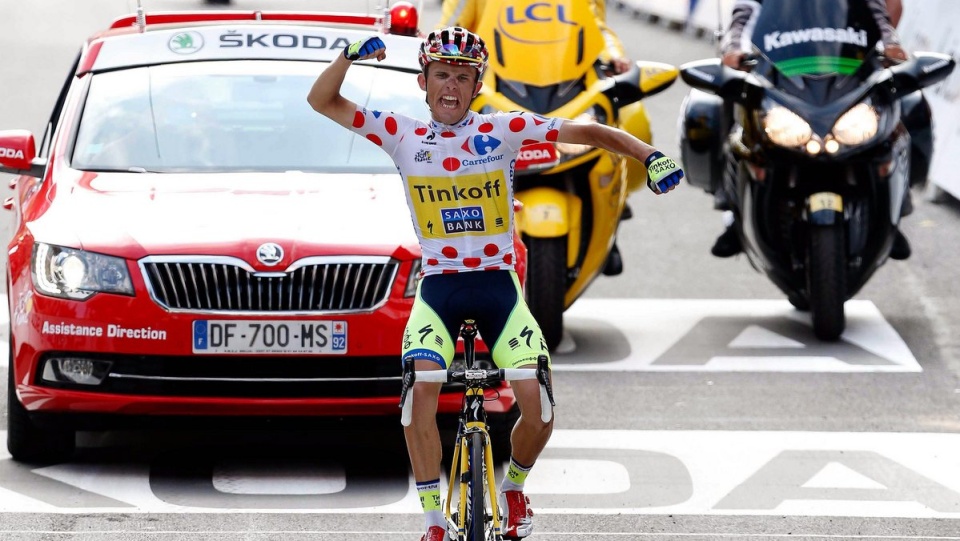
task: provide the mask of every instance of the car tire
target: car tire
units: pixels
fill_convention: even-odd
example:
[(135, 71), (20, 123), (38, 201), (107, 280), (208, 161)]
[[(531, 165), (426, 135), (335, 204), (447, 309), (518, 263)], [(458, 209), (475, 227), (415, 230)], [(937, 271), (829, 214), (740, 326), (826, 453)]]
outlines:
[(8, 404), (7, 448), (13, 459), (19, 462), (39, 464), (51, 464), (65, 461), (75, 452), (75, 438), (76, 434), (74, 430), (59, 427), (53, 428), (40, 428), (31, 420), (27, 411), (17, 397), (14, 382), (14, 369), (12, 339), (11, 341), (8, 374), (7, 400)]

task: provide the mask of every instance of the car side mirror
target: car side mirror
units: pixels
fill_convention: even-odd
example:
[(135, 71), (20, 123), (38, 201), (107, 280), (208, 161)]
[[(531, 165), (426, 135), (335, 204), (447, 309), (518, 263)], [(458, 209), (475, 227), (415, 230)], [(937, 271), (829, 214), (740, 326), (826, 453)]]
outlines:
[(24, 174), (38, 178), (42, 176), (47, 160), (37, 160), (36, 155), (36, 149), (35, 138), (31, 132), (24, 130), (5, 130), (0, 132), (0, 171), (7, 173), (19, 175)]
[(955, 67), (956, 61), (948, 55), (939, 53), (927, 52), (917, 52), (911, 59), (891, 67), (890, 71), (892, 75), (892, 84), (896, 91), (903, 93), (910, 93), (937, 83), (943, 80), (950, 75)]
[(748, 73), (732, 69), (723, 65), (718, 57), (685, 63), (680, 68), (680, 75), (684, 82), (692, 87), (718, 96), (726, 100), (742, 102), (746, 99), (746, 95), (750, 86), (747, 82)]

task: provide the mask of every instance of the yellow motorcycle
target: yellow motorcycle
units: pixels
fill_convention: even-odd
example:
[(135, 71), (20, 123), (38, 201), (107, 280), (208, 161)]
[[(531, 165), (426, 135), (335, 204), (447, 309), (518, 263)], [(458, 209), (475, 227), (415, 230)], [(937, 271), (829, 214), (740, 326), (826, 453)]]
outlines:
[[(640, 100), (672, 85), (679, 71), (671, 64), (637, 61), (631, 70), (612, 77), (598, 59), (605, 42), (587, 2), (504, 0), (490, 3), (476, 31), (484, 38), (491, 53), (483, 87), (472, 107), (480, 112), (524, 110), (539, 114), (618, 126), (651, 144), (649, 120)], [(541, 328), (551, 351), (560, 343), (563, 332), (563, 314), (599, 274), (618, 274), (620, 269), (607, 263), (630, 190), (645, 184), (647, 174), (642, 164), (595, 147), (557, 143), (544, 143), (523, 147), (515, 168), (515, 194), (520, 203), (516, 223), (529, 252), (525, 290), (528, 303)]]

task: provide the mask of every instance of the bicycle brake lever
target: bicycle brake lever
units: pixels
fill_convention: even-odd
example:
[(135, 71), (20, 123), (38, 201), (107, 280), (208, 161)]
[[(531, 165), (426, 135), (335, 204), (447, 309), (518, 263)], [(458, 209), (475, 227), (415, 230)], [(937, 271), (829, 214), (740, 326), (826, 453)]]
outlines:
[(402, 386), (399, 407), (403, 408), (408, 390), (412, 387), (416, 380), (416, 376), (414, 368), (413, 359), (408, 358), (403, 360)]
[(551, 406), (555, 406), (555, 403), (552, 391), (552, 385), (548, 376), (549, 372), (547, 356), (541, 354), (538, 358), (537, 378), (539, 382), (545, 389)]

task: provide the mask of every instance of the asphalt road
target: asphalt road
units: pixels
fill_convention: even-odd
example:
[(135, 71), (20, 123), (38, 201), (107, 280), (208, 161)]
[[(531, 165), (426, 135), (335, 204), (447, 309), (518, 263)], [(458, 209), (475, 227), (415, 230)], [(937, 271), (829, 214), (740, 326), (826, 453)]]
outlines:
[[(659, 198), (646, 191), (631, 196), (635, 218), (622, 224), (620, 242), (627, 270), (619, 277), (598, 279), (568, 317), (577, 350), (557, 357), (557, 432), (530, 480), (536, 484), (537, 539), (960, 539), (960, 283), (960, 205), (954, 200), (933, 204), (916, 193), (916, 211), (903, 225), (915, 248), (911, 260), (886, 264), (856, 298), (857, 323), (837, 351), (812, 342), (790, 325), (804, 320), (789, 312), (781, 294), (743, 258), (719, 261), (708, 252), (722, 225), (709, 196), (687, 186)], [(422, 520), (407, 488), (405, 455), (394, 430), (324, 431), (313, 428), (258, 429), (247, 430), (179, 431), (84, 434), (84, 451), (74, 463), (36, 469), (14, 463), (0, 450), (0, 538), (11, 541), (48, 539), (199, 540), (237, 539), (398, 540), (418, 539)], [(136, 6), (132, 0), (39, 0), (4, 4), (0, 25), (1, 129), (28, 128), (38, 135), (83, 38)], [(710, 41), (654, 24), (611, 6), (609, 17), (632, 57), (678, 64), (714, 54)], [(656, 146), (677, 157), (677, 114), (687, 88), (681, 82), (647, 101)], [(318, 8), (318, 2), (235, 0), (238, 9)], [(364, 448), (386, 442), (380, 465), (364, 477)], [(773, 343), (782, 353), (740, 364), (750, 347)], [(147, 1), (151, 9), (193, 9), (200, 0)], [(328, 0), (321, 9), (363, 10), (363, 2)], [(426, 0), (422, 27), (430, 27), (438, 17), (438, 1)], [(9, 213), (0, 220), (0, 237), (11, 238)], [(342, 486), (366, 487), (346, 494)]]

